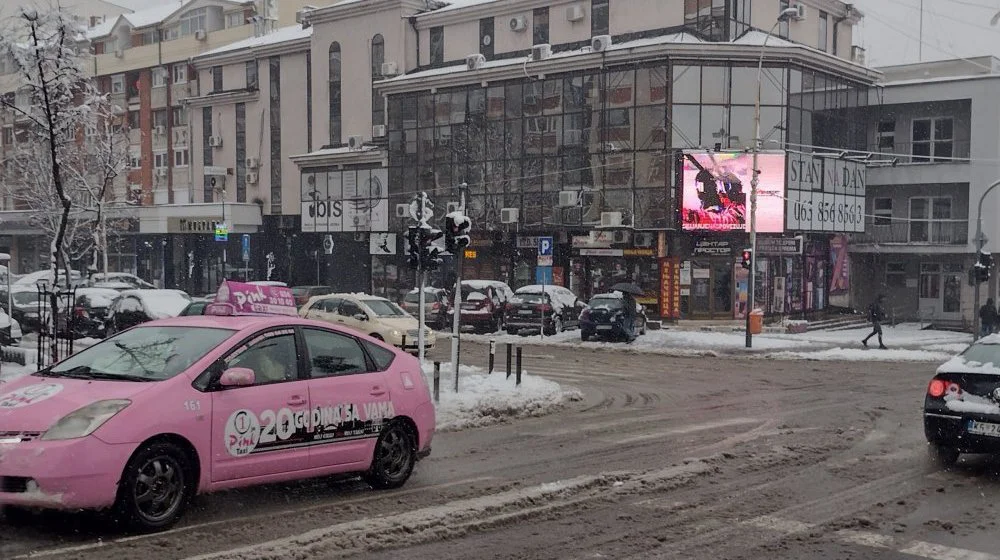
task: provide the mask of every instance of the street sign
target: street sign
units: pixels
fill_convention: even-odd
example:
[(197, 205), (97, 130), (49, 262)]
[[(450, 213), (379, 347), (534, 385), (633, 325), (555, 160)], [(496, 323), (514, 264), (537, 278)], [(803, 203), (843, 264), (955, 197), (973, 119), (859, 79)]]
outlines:
[(220, 222), (215, 225), (215, 241), (228, 241), (228, 232), (229, 234), (228, 225), (224, 222)]
[(243, 234), (241, 240), (242, 255), (242, 259), (245, 263), (250, 261), (250, 234)]
[(553, 256), (553, 237), (549, 236), (550, 237), (538, 237), (538, 254), (541, 258), (541, 256)]
[(536, 268), (536, 283), (544, 285), (552, 285), (554, 279), (553, 272), (553, 268), (549, 266), (540, 266)]
[(332, 235), (326, 234), (323, 239), (323, 247), (325, 255), (333, 255), (334, 243)]
[(539, 255), (538, 258), (537, 266), (542, 267), (549, 267), (553, 266), (553, 255)]

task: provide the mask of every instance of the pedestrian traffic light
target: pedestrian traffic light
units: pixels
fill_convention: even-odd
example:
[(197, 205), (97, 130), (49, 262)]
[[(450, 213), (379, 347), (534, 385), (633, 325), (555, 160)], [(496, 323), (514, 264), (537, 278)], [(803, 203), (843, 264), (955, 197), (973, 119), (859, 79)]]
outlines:
[(742, 253), (741, 264), (744, 269), (750, 269), (752, 264), (753, 256), (752, 250), (746, 248)]
[(978, 254), (978, 258), (974, 268), (975, 278), (976, 282), (981, 283), (986, 282), (990, 279), (993, 263), (992, 255), (984, 250), (981, 250)]
[(418, 237), (420, 249), (419, 255), (419, 262), (421, 270), (435, 270), (442, 264), (442, 260), (439, 256), (441, 249), (432, 243), (445, 235), (443, 231), (427, 227), (421, 227)]
[(455, 212), (448, 214), (445, 218), (445, 243), (446, 251), (456, 256), (462, 250), (470, 244), (470, 239), (469, 234), (471, 227), (471, 220), (466, 216), (460, 212)]
[(420, 264), (421, 247), (420, 238), (420, 227), (412, 226), (408, 228), (407, 236), (408, 244), (408, 264), (411, 269), (420, 269)]

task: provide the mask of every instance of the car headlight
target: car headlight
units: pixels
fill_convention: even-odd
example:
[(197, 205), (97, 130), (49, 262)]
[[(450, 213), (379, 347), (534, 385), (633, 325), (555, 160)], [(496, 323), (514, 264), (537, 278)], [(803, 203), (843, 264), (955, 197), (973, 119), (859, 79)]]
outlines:
[(402, 335), (401, 331), (397, 330), (392, 330), (390, 333), (390, 335), (394, 338), (400, 338)]
[(42, 435), (41, 440), (62, 440), (79, 438), (88, 436), (119, 412), (131, 404), (131, 400), (123, 399), (109, 399), (92, 403), (66, 415), (58, 421)]

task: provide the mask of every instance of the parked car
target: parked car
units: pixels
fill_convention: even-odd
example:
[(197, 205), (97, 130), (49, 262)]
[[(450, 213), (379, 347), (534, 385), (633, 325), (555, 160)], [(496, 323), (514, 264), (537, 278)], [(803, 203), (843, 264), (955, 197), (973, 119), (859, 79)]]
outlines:
[[(406, 350), (414, 351), (418, 349), (418, 321), (396, 304), (384, 298), (362, 294), (331, 294), (312, 298), (298, 311), (301, 317), (319, 320), (347, 327)], [(436, 341), (434, 331), (425, 327), (425, 349), (433, 348)]]
[[(35, 332), (39, 330), (41, 325), (41, 315), (47, 314), (51, 302), (42, 299), (37, 287), (33, 285), (13, 285), (11, 289), (11, 297), (13, 308), (11, 315), (21, 326), (24, 332)], [(5, 291), (0, 294), (0, 304), (6, 311), (7, 303), (7, 295)]]
[[(621, 292), (612, 292), (594, 296), (581, 313), (579, 319), (581, 335), (581, 339), (585, 341), (595, 336), (603, 340), (634, 340), (624, 327), (624, 306), (625, 298)], [(640, 336), (645, 334), (647, 319), (642, 305), (636, 304), (635, 334)]]
[(504, 316), (507, 303), (514, 297), (514, 293), (506, 283), (498, 281), (482, 280), (469, 280), (461, 282), (462, 296), (460, 323), (463, 329), (490, 333), (499, 331), (504, 328)]
[[(17, 279), (11, 286), (24, 286), (36, 289), (37, 283), (42, 282), (53, 286), (53, 275), (51, 270), (46, 269), (33, 272), (25, 275)], [(70, 285), (80, 285), (85, 282), (80, 272), (76, 270), (70, 270)], [(59, 280), (59, 284), (64, 284), (63, 280), (65, 277), (65, 271), (59, 271), (58, 276)]]
[[(449, 325), (450, 309), (448, 291), (440, 288), (425, 288), (425, 320), (427, 325), (431, 325), (435, 328), (442, 329)], [(419, 317), (419, 289), (414, 289), (404, 296), (402, 307), (405, 311), (415, 317)]]
[(131, 284), (123, 282), (113, 281), (108, 281), (102, 282), (93, 283), (90, 287), (97, 288), (114, 290), (118, 292), (123, 292), (129, 290), (138, 289)]
[(191, 301), (181, 312), (178, 316), (191, 316), (204, 315), (205, 309), (211, 302), (209, 301)]
[(156, 289), (156, 286), (131, 273), (117, 272), (105, 273), (95, 273), (90, 278), (90, 285), (95, 286), (107, 283), (127, 284), (131, 289)]
[(277, 281), (261, 280), (256, 281), (250, 281), (246, 283), (253, 285), (267, 286), (282, 287), (287, 287), (287, 284), (285, 282)]
[(522, 329), (539, 330), (544, 319), (544, 334), (551, 335), (579, 325), (579, 316), (585, 306), (569, 289), (560, 286), (540, 285), (529, 285), (518, 289), (505, 307), (505, 326), (508, 334), (518, 334)]
[(129, 290), (121, 293), (112, 303), (109, 308), (106, 320), (106, 332), (109, 336), (137, 325), (150, 321), (178, 316), (192, 300), (185, 292), (178, 290)]
[(5, 345), (19, 345), (23, 335), (19, 322), (13, 319), (4, 312), (0, 311), (0, 344)]
[(119, 292), (111, 289), (88, 287), (76, 288), (73, 309), (68, 313), (60, 313), (57, 318), (59, 323), (57, 331), (63, 336), (104, 338), (106, 326), (105, 321), (110, 306), (114, 299), (119, 296)]
[(290, 288), (295, 299), (296, 306), (300, 308), (312, 297), (333, 293), (333, 288), (329, 286), (316, 285), (314, 286), (298, 286)]

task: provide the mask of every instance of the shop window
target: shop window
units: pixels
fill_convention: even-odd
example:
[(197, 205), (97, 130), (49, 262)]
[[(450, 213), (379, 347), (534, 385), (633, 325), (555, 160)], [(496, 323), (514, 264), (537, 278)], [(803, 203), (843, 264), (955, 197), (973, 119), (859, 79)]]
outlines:
[(952, 118), (937, 118), (915, 119), (912, 123), (912, 153), (914, 162), (932, 162), (950, 159), (954, 152), (954, 123)]
[(879, 226), (883, 226), (891, 224), (892, 220), (892, 216), (893, 202), (891, 198), (876, 198), (873, 203), (874, 225)]
[(533, 9), (532, 27), (533, 41), (534, 45), (549, 43), (549, 8), (547, 7)]

